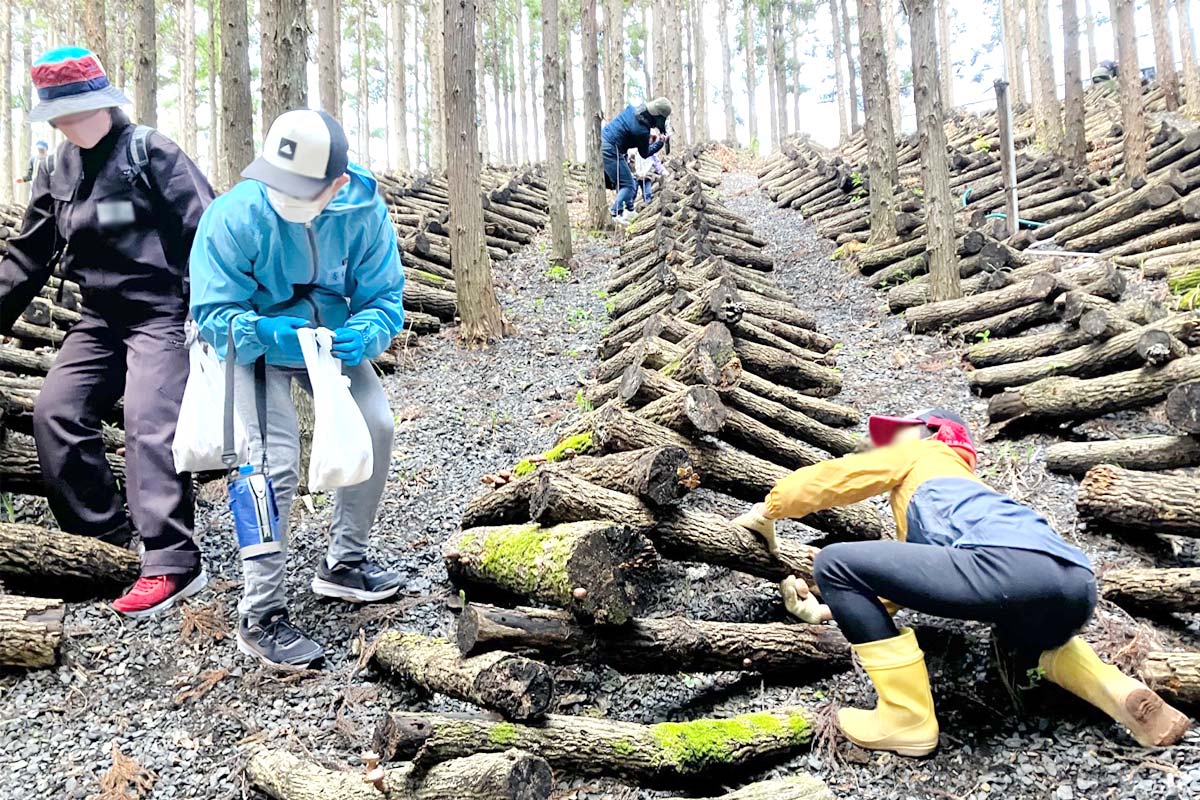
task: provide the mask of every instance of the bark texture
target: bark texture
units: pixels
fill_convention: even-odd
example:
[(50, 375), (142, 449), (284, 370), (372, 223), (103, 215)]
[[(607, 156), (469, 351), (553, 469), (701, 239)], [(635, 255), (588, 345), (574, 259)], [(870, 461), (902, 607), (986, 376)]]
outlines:
[(566, 158), (563, 135), (564, 127), (561, 97), (559, 91), (561, 70), (559, 32), (559, 0), (543, 0), (542, 13), (543, 81), (543, 104), (545, 119), (544, 127), (547, 144), (547, 171), (550, 206), (549, 212), (552, 241), (551, 260), (556, 265), (569, 266), (573, 256), (570, 225), (567, 213), (566, 183), (563, 171)]
[(247, 0), (220, 0), (221, 29), (221, 103), (222, 143), (224, 151), (224, 165), (222, 173), (228, 183), (236, 182), (241, 171), (254, 159), (253, 123), (248, 46)]
[(1200, 481), (1193, 478), (1174, 477), (1166, 482), (1160, 474), (1132, 471), (1109, 465), (1098, 465), (1090, 470), (1080, 484), (1076, 503), (1081, 519), (1088, 523), (1143, 533), (1200, 536)]
[[(1141, 78), (1139, 69), (1120, 68), (1118, 72), (1121, 102), (1124, 154), (1125, 184), (1132, 186), (1147, 176), (1147, 154), (1145, 102), (1141, 86)], [(1116, 33), (1117, 60), (1120, 65), (1135, 65), (1139, 63), (1133, 0), (1110, 0), (1112, 18)]]
[(63, 635), (63, 623), (65, 607), (61, 600), (24, 597), (9, 595), (0, 595), (0, 667), (9, 667), (35, 669), (52, 667), (56, 662)]

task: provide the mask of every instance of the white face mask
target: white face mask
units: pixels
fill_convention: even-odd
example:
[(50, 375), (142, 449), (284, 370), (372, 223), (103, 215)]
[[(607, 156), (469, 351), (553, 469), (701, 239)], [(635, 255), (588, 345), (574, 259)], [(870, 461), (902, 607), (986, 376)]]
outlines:
[(112, 126), (111, 113), (108, 109), (101, 109), (85, 116), (71, 115), (65, 120), (55, 120), (54, 125), (69, 141), (82, 149), (90, 149), (96, 146), (103, 137), (110, 131)]
[(327, 191), (312, 200), (301, 200), (284, 194), (268, 187), (267, 192), (267, 198), (270, 205), (281, 218), (291, 223), (307, 224), (317, 217), (325, 208), (331, 199)]

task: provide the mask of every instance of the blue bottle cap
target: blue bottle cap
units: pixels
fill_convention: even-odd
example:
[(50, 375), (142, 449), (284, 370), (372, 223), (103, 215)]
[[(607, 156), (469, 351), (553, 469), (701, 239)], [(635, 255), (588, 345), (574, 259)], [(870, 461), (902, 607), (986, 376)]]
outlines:
[(254, 471), (254, 467), (251, 465), (243, 465), (239, 467), (238, 471), (240, 475), (251, 475)]

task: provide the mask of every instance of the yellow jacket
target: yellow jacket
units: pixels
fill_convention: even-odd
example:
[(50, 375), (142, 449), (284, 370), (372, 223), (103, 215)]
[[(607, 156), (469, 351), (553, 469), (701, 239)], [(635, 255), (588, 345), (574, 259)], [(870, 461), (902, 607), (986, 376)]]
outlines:
[(825, 509), (853, 504), (887, 491), (897, 526), (897, 539), (914, 543), (955, 547), (1001, 546), (1044, 552), (1091, 570), (1090, 562), (1082, 552), (1065, 542), (1038, 513), (986, 486), (957, 451), (935, 438), (900, 442), (861, 454), (848, 455), (800, 469), (778, 482), (765, 500), (765, 516), (774, 519), (797, 518)]

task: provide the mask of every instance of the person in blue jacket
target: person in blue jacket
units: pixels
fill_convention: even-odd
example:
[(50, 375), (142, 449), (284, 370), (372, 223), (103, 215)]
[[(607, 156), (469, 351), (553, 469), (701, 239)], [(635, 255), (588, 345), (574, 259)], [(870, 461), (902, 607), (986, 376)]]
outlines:
[(270, 127), (262, 155), (241, 173), (246, 179), (213, 202), (201, 219), (191, 255), (191, 310), (203, 336), (225, 358), (230, 336), (236, 351), (235, 401), (249, 437), (251, 464), (261, 463), (263, 446), (255, 390), (265, 384), (267, 473), (274, 485), (280, 520), (281, 551), (243, 558), (244, 594), (239, 606), (238, 649), (271, 665), (288, 668), (309, 668), (323, 661), (323, 648), (291, 624), (286, 608), (286, 531), (290, 508), (299, 480), (299, 430), (290, 390), (293, 379), (310, 391), (297, 330), (318, 326), (334, 330), (332, 353), (339, 358), (372, 437), (374, 472), (365, 482), (337, 491), (328, 553), (317, 565), (312, 587), (315, 593), (354, 602), (373, 602), (396, 594), (401, 578), (367, 558), (368, 538), (387, 479), (391, 458), (393, 419), (387, 396), (371, 364), (402, 329), (404, 279), (395, 232), (370, 171), (348, 161), (348, 143), (341, 125), (325, 112), (304, 109), (283, 113)]
[[(608, 188), (616, 190), (617, 194), (611, 212), (614, 218), (621, 222), (626, 222), (633, 211), (638, 186), (625, 159), (625, 154), (634, 149), (644, 158), (649, 158), (663, 148), (669, 141), (666, 125), (672, 109), (670, 100), (660, 97), (636, 108), (630, 105), (620, 114), (604, 126), (602, 133), (602, 152), (605, 177)], [(656, 141), (651, 140), (652, 131), (657, 131), (659, 135)]]

